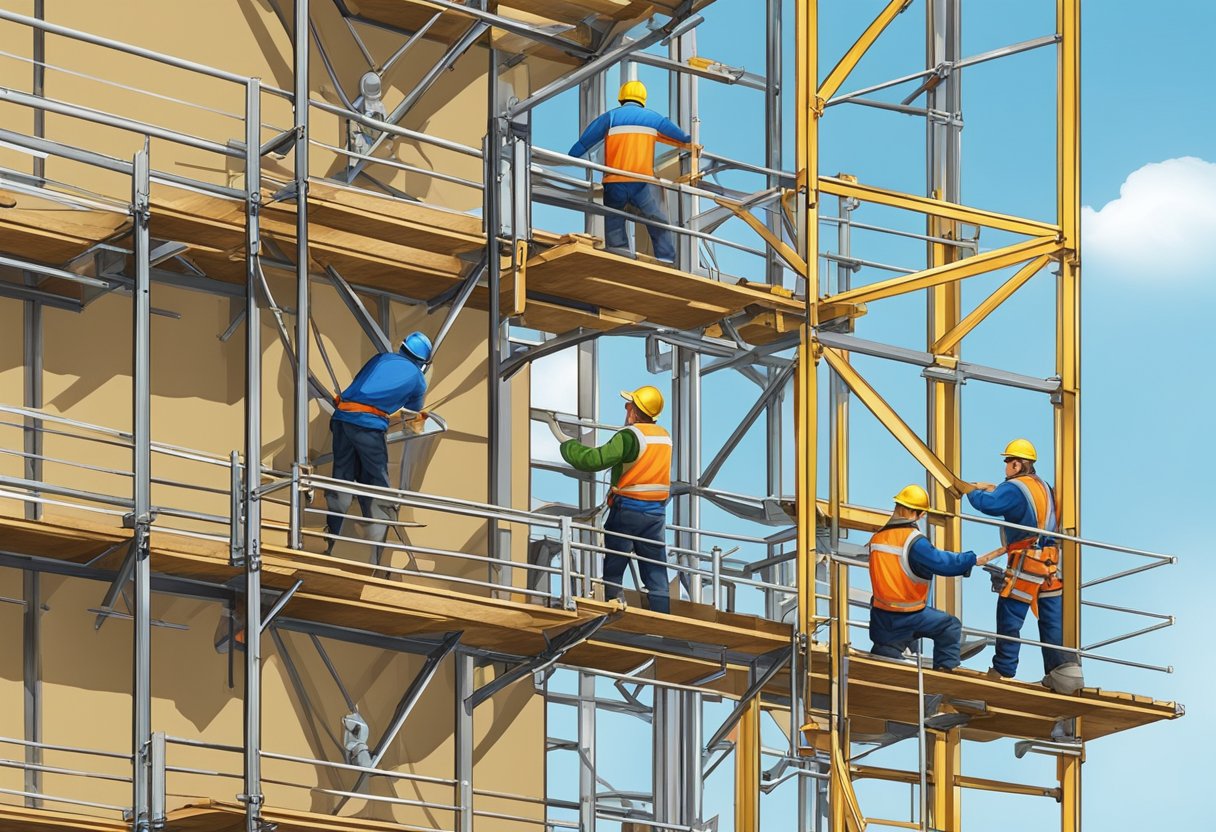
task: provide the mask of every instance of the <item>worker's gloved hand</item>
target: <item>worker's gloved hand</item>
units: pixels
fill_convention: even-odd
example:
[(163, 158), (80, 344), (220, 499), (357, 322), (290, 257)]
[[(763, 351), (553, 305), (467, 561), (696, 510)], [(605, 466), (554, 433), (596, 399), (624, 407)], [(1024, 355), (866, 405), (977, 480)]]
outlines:
[(977, 482), (973, 484), (973, 489), (987, 492), (991, 492), (995, 490), (996, 486), (991, 483)]
[(552, 413), (546, 413), (544, 417), (545, 421), (554, 437), (560, 444), (570, 440), (572, 438), (564, 433), (559, 423)]

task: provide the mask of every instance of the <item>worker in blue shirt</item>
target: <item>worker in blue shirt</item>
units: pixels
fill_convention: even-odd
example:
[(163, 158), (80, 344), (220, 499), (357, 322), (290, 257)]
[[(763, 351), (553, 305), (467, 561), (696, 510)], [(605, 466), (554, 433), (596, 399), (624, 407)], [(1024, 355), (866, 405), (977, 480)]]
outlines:
[(895, 496), (895, 506), (891, 519), (874, 535), (869, 544), (869, 567), (872, 591), (870, 630), (874, 655), (898, 659), (921, 638), (933, 639), (933, 666), (935, 670), (950, 671), (960, 665), (962, 626), (959, 618), (927, 605), (933, 577), (969, 576), (973, 567), (987, 562), (1002, 553), (1001, 548), (979, 558), (972, 552), (955, 553), (937, 549), (916, 526), (930, 507), (928, 493), (920, 486), (908, 485)]
[[(333, 478), (379, 487), (388, 487), (388, 454), (386, 436), (391, 416), (404, 409), (420, 414), (413, 423), (416, 428), (424, 417), (423, 407), (427, 384), (423, 373), (433, 357), (433, 347), (429, 338), (421, 332), (413, 332), (404, 339), (398, 353), (380, 353), (366, 363), (349, 386), (335, 397), (336, 410), (331, 419), (333, 458)], [(335, 542), (334, 536), (339, 535), (352, 500), (349, 493), (327, 491), (327, 528), (330, 536), (325, 552), (331, 553)], [(395, 513), (391, 503), (361, 495), (359, 499), (365, 519), (390, 521)], [(384, 542), (387, 532), (386, 524), (372, 522), (369, 531), (372, 542)]]
[[(1040, 642), (1055, 645), (1063, 645), (1063, 584), (1058, 573), (1059, 554), (1056, 540), (1040, 533), (1002, 528), (1001, 534), (1004, 551), (1010, 555), (1005, 572), (993, 585), (1000, 594), (997, 602), (996, 627), (998, 635), (1019, 638), (1027, 613), (1033, 610), (1038, 617)], [(966, 495), (972, 507), (986, 515), (1000, 517), (1010, 523), (1050, 531), (1056, 531), (1056, 515), (1053, 491), (1036, 473), (1037, 450), (1027, 439), (1016, 439), (1004, 449), (1006, 480), (1002, 484), (979, 483)], [(989, 676), (996, 679), (1013, 677), (1017, 670), (1020, 645), (1017, 641), (998, 639)], [(1075, 657), (1066, 652), (1043, 647), (1045, 686), (1057, 688), (1065, 683), (1074, 684), (1071, 679), (1056, 680), (1053, 674), (1066, 665), (1070, 666), (1063, 672), (1077, 673)]]
[[(622, 85), (617, 97), (621, 106), (603, 114), (590, 123), (568, 153), (572, 156), (583, 157), (602, 140), (605, 145), (605, 165), (627, 173), (604, 174), (603, 181), (605, 206), (619, 212), (631, 206), (645, 219), (664, 224), (668, 223), (662, 189), (645, 178), (655, 178), (654, 163), (655, 143), (659, 142), (683, 148), (691, 148), (692, 136), (669, 119), (645, 107), (648, 91), (640, 81), (631, 80)], [(629, 241), (625, 228), (625, 217), (618, 213), (610, 213), (605, 218), (605, 243), (608, 250), (631, 256)], [(675, 251), (668, 229), (646, 224), (655, 258), (666, 263), (674, 263)]]

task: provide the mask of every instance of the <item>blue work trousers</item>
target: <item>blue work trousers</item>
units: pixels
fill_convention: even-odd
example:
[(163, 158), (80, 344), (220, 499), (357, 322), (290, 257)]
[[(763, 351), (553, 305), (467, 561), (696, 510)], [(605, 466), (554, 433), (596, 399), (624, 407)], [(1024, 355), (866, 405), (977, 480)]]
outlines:
[[(332, 478), (379, 487), (388, 487), (388, 454), (385, 431), (363, 427), (342, 420), (331, 419), (333, 461)], [(334, 491), (326, 491), (328, 515), (325, 521), (330, 534), (339, 535), (352, 500), (350, 493)], [(370, 520), (391, 520), (395, 514), (393, 506), (387, 502), (360, 495), (359, 500), (364, 517)], [(374, 522), (369, 528), (369, 539), (383, 543), (388, 526)]]
[(915, 612), (893, 612), (875, 608), (871, 610), (870, 633), (874, 645), (871, 651), (875, 655), (901, 659), (904, 649), (914, 648), (917, 639), (930, 637), (933, 641), (933, 668), (949, 670), (959, 666), (962, 629), (959, 618), (931, 607)]
[[(662, 613), (670, 613), (669, 590), (666, 565), (665, 530), (666, 514), (645, 512), (612, 506), (605, 524), (605, 548), (624, 554), (606, 554), (604, 560), (605, 596), (610, 599), (623, 597), (622, 581), (630, 559), (625, 554), (635, 552), (642, 581), (648, 593), (649, 610)], [(654, 541), (646, 542), (616, 536), (609, 532), (617, 532)]]
[[(622, 210), (631, 205), (644, 219), (667, 224), (668, 219), (662, 203), (662, 193), (657, 185), (644, 182), (606, 182), (603, 186), (605, 207)], [(605, 217), (605, 243), (608, 248), (629, 250), (630, 245), (625, 226), (626, 218), (617, 214), (610, 214)], [(670, 232), (666, 229), (646, 224), (655, 258), (661, 261), (674, 262), (675, 251)]]
[[(1063, 645), (1063, 609), (1061, 596), (1038, 598), (1038, 619), (1039, 641), (1048, 644)], [(997, 602), (996, 615), (996, 628), (1000, 636), (1020, 637), (1022, 627), (1030, 608), (1029, 604), (1012, 598), (1000, 597)], [(993, 668), (1006, 677), (1015, 677), (1021, 643), (997, 639)], [(1067, 653), (1046, 647), (1042, 648), (1045, 673), (1049, 673), (1062, 663), (1075, 660)]]

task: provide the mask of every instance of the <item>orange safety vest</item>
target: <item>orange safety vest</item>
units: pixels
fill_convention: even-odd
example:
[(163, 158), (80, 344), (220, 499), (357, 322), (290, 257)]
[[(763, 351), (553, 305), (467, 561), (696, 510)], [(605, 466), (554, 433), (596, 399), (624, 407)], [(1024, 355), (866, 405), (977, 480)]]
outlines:
[(380, 409), (370, 405), (356, 402), (343, 400), (340, 394), (335, 394), (333, 400), (337, 409), (348, 412), (355, 412), (368, 413), (379, 416), (386, 419), (390, 419), (390, 414)]
[(621, 473), (610, 494), (646, 501), (666, 501), (670, 495), (672, 444), (670, 436), (665, 429), (655, 423), (639, 423), (629, 427), (639, 441), (639, 453), (634, 461), (622, 463)]
[(898, 525), (884, 528), (872, 536), (869, 546), (869, 570), (873, 595), (872, 602), (873, 607), (892, 612), (915, 612), (926, 608), (931, 581), (922, 578), (911, 569), (910, 553), (915, 541), (923, 536), (919, 529), (909, 525)]
[[(637, 124), (614, 124), (610, 123), (605, 140), (605, 165), (619, 170), (634, 172), (646, 177), (655, 177), (654, 165), (655, 147), (657, 142), (679, 147), (680, 143), (663, 135), (654, 127)], [(603, 175), (603, 182), (626, 182), (639, 180), (625, 175), (612, 173)]]
[[(1000, 593), (1001, 597), (1009, 597), (1031, 604), (1037, 616), (1038, 598), (1061, 595), (1063, 586), (1059, 573), (1059, 550), (1057, 545), (1043, 536), (1036, 536), (1009, 543), (1007, 530), (1002, 529), (1001, 536), (1009, 557), (1005, 573), (1005, 582)], [(1035, 475), (1026, 475), (1010, 480), (1022, 493), (1035, 515), (1037, 527), (1049, 531), (1057, 531), (1054, 496), (1050, 487)]]

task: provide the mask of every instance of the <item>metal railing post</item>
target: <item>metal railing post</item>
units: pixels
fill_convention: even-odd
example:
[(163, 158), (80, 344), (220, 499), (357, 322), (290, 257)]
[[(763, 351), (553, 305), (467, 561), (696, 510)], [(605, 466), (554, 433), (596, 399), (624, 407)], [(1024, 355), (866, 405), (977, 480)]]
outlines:
[(561, 603), (563, 609), (573, 610), (576, 606), (572, 593), (572, 579), (571, 575), (572, 557), (572, 539), (573, 531), (570, 517), (561, 517), (559, 530), (561, 546), (560, 555)]

